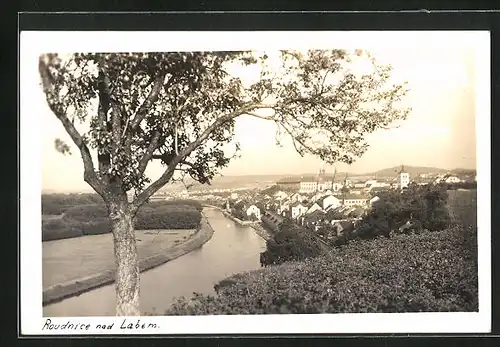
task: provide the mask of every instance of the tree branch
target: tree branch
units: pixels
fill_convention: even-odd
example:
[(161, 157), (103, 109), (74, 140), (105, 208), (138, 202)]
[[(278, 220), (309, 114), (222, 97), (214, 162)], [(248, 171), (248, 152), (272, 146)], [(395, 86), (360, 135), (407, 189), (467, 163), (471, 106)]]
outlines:
[(46, 96), (47, 103), (54, 114), (60, 121), (76, 146), (79, 148), (82, 158), (84, 166), (84, 181), (88, 183), (96, 192), (104, 198), (105, 196), (105, 191), (103, 183), (99, 179), (96, 174), (90, 152), (82, 137), (63, 111), (63, 106), (59, 99), (56, 91), (54, 90), (53, 81), (49, 68), (45, 62), (43, 55), (39, 59), (39, 72), (41, 77), (43, 90)]
[(226, 122), (239, 116), (247, 113), (251, 110), (260, 106), (257, 104), (248, 104), (243, 106), (239, 109), (223, 116), (215, 120), (196, 140), (192, 142), (179, 152), (179, 154), (172, 159), (164, 173), (154, 182), (137, 196), (131, 204), (131, 209), (135, 211), (148, 200), (151, 195), (152, 195), (167, 183), (168, 183), (173, 175), (178, 164), (180, 163), (209, 137), (211, 133), (215, 131), (220, 126)]
[(147, 166), (149, 162), (153, 157), (153, 154), (159, 145), (160, 133), (157, 129), (153, 135), (152, 139), (145, 153), (141, 159), (139, 163), (138, 169), (139, 171), (139, 175), (142, 175), (146, 169)]
[(121, 113), (120, 108), (116, 101), (112, 101), (111, 106), (111, 112), (112, 132), (112, 136), (115, 149), (119, 150), (120, 149), (121, 139), (121, 132), (122, 134), (121, 125)]
[[(98, 87), (98, 96), (99, 100), (98, 111), (98, 120), (99, 132), (102, 132), (107, 127), (110, 98), (109, 79), (106, 75), (104, 68), (102, 67), (102, 63), (100, 60), (99, 64)], [(98, 146), (98, 165), (99, 171), (103, 177), (108, 174), (108, 170), (110, 166), (110, 156), (109, 151), (104, 151), (104, 146), (100, 143)]]
[[(166, 74), (167, 73), (163, 71), (156, 76), (154, 80), (153, 86), (151, 91), (134, 115), (132, 122), (130, 124), (130, 128), (132, 131), (136, 129), (148, 113), (150, 109), (157, 100), (165, 79)], [(173, 78), (171, 76), (169, 83)]]
[(246, 112), (246, 114), (254, 117), (266, 120), (275, 120), (275, 118), (270, 116), (265, 116), (257, 114), (253, 112)]

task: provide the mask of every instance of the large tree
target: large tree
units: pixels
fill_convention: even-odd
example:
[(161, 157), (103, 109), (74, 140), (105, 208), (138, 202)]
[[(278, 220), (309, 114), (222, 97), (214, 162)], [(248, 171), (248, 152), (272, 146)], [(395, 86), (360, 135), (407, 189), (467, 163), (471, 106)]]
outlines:
[[(390, 66), (379, 65), (372, 57), (359, 50), (352, 53), (342, 50), (311, 50), (306, 52), (284, 51), (258, 54), (254, 52), (116, 53), (77, 53), (70, 55), (44, 54), (39, 57), (39, 71), (48, 106), (62, 124), (81, 155), (84, 167), (84, 179), (105, 201), (111, 221), (117, 267), (116, 278), (117, 315), (139, 315), (139, 270), (133, 219), (140, 207), (157, 191), (175, 177), (175, 172), (184, 172), (200, 183), (208, 183), (231, 159), (224, 147), (233, 142), (235, 119), (243, 115), (261, 118), (275, 123), (280, 134), (289, 135), (298, 153), (314, 155), (329, 163), (338, 162), (351, 163), (367, 150), (366, 135), (406, 117), (409, 110), (398, 106), (398, 102), (406, 93), (405, 87), (390, 83)], [(158, 179), (153, 181), (144, 174), (148, 164), (160, 160), (165, 169)], [(257, 71), (254, 80), (236, 77), (242, 69)], [(71, 148), (59, 140), (56, 145), (59, 151), (68, 152)], [(366, 62), (364, 72), (357, 68), (361, 60)], [(136, 193), (130, 202), (127, 196), (129, 191)], [(85, 125), (85, 130), (78, 129), (81, 123)]]

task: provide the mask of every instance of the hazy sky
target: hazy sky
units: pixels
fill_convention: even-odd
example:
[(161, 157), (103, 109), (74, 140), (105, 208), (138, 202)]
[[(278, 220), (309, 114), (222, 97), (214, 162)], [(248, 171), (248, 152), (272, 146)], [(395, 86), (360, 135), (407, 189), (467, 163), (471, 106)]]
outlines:
[[(401, 123), (400, 128), (380, 131), (369, 136), (370, 149), (348, 169), (345, 165), (338, 165), (336, 169), (359, 173), (372, 171), (402, 164), (414, 166), (433, 166), (443, 168), (475, 168), (476, 158), (475, 133), (475, 52), (473, 42), (466, 40), (457, 44), (445, 43), (430, 48), (420, 41), (413, 46), (407, 44), (402, 49), (397, 42), (378, 48), (376, 44), (368, 49), (378, 61), (392, 64), (394, 78), (400, 81), (407, 81), (410, 91), (406, 99), (412, 111), (407, 120)], [(223, 173), (227, 175), (260, 174), (294, 174), (317, 171), (321, 163), (313, 157), (300, 158), (289, 141), (282, 149), (275, 145), (275, 127), (273, 123), (248, 116), (238, 118), (236, 125), (236, 138), (242, 146), (241, 159), (235, 159)], [(63, 156), (54, 150), (54, 137), (70, 140), (62, 126), (45, 104), (43, 92), (39, 89), (32, 97), (32, 103), (36, 105), (42, 120), (42, 186), (44, 190), (86, 189), (87, 185), (83, 181), (83, 167), (79, 154), (75, 149), (73, 156)], [(161, 166), (154, 165), (146, 171), (154, 178), (159, 174)]]

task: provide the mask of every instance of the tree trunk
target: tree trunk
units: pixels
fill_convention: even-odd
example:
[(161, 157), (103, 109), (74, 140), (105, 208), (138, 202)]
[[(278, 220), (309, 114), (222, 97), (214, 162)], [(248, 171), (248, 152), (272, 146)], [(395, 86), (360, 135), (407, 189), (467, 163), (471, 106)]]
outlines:
[(140, 287), (139, 267), (136, 240), (133, 222), (133, 213), (128, 209), (126, 201), (122, 201), (114, 203), (110, 203), (108, 206), (111, 222), (114, 244), (115, 258), (117, 267), (116, 276), (116, 312), (117, 316), (140, 316), (140, 303), (139, 299)]

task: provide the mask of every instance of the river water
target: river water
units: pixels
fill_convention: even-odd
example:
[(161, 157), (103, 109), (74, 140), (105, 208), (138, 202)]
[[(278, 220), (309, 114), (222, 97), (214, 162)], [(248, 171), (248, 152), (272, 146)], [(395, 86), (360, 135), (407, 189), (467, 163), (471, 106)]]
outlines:
[[(259, 255), (265, 248), (265, 241), (249, 226), (240, 226), (215, 209), (205, 208), (204, 213), (215, 232), (210, 240), (200, 248), (187, 254), (141, 274), (141, 312), (163, 314), (176, 297), (190, 297), (194, 292), (208, 294), (214, 294), (214, 284), (226, 277), (239, 272), (254, 270), (260, 268)], [(43, 310), (44, 316), (73, 316), (114, 316), (116, 311), (115, 300), (115, 289), (114, 284), (105, 286), (59, 302), (45, 306)]]

